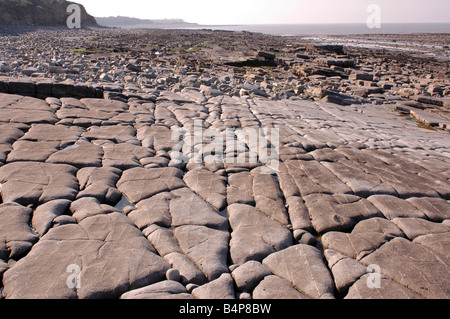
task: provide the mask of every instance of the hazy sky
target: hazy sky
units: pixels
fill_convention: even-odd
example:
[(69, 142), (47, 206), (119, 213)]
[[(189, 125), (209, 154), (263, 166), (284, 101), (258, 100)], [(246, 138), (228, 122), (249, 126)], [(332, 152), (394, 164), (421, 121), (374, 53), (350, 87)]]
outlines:
[(204, 24), (278, 24), (315, 23), (365, 23), (369, 14), (366, 10), (369, 4), (378, 4), (381, 8), (381, 14), (382, 22), (389, 23), (450, 22), (450, 0), (298, 0), (227, 0), (221, 1), (211, 0), (98, 0), (72, 0), (84, 5), (90, 14), (100, 17), (111, 16), (125, 16), (148, 19), (181, 18), (188, 22)]

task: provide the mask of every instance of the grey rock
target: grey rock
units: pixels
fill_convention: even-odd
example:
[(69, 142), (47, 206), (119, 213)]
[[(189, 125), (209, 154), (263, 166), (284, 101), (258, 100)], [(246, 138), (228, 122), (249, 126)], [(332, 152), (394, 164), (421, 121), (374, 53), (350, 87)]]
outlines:
[(220, 211), (226, 207), (226, 178), (223, 177), (208, 170), (202, 169), (198, 169), (187, 172), (183, 179), (187, 186), (193, 190), (193, 191), (216, 209)]

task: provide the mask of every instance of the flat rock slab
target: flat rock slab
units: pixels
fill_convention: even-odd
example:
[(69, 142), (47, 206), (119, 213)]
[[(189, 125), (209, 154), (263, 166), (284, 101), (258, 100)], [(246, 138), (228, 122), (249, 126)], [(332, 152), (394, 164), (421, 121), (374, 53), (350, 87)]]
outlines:
[(190, 171), (185, 175), (183, 179), (187, 186), (193, 190), (201, 197), (219, 211), (223, 210), (226, 206), (226, 178), (225, 178), (210, 171), (205, 169), (197, 169)]
[(401, 238), (396, 238), (383, 246), (375, 252), (362, 259), (361, 262), (366, 265), (377, 264), (381, 269), (381, 273), (387, 277), (425, 298), (438, 299), (448, 299), (450, 295), (450, 278), (442, 274), (449, 274), (450, 260), (447, 258), (433, 253), (429, 249), (418, 244), (412, 243), (405, 239)]
[[(65, 225), (51, 229), (32, 249), (30, 253), (4, 274), (3, 280), (5, 297), (13, 299), (83, 298), (116, 298), (130, 290), (161, 281), (169, 266), (163, 259), (154, 253), (154, 249), (143, 235), (123, 214), (117, 213), (98, 215), (83, 220), (76, 224)], [(69, 277), (76, 270), (80, 271), (79, 276)]]
[(205, 275), (209, 281), (216, 279), (223, 274), (228, 272), (227, 262), (227, 258), (229, 239), (229, 232), (217, 230), (202, 226), (195, 226), (187, 225), (175, 228), (174, 235), (182, 250), (196, 265)]
[(232, 229), (230, 245), (230, 252), (233, 263), (239, 265), (251, 260), (257, 261), (261, 261), (270, 254), (288, 247), (292, 245), (293, 241), (292, 235), (288, 229), (278, 222), (270, 218), (266, 215), (260, 212), (254, 207), (242, 204), (233, 204), (228, 207), (228, 214), (230, 225)]
[(351, 229), (359, 221), (365, 219), (382, 216), (378, 209), (367, 200), (354, 195), (335, 195), (314, 194), (304, 197), (306, 207), (308, 208), (312, 224), (315, 229), (318, 233), (324, 233), (330, 231), (343, 231)]
[(0, 259), (5, 260), (13, 259), (18, 260), (27, 253), (38, 239), (38, 234), (30, 227), (29, 222), (32, 215), (32, 209), (13, 203), (6, 203), (4, 204), (0, 204)]
[(286, 280), (295, 288), (300, 292), (312, 298), (321, 299), (325, 299), (334, 298), (334, 283), (330, 271), (323, 262), (323, 256), (321, 252), (314, 247), (306, 245), (295, 245), (271, 255), (263, 260), (262, 264), (268, 268), (274, 274)]
[(138, 300), (146, 299), (150, 300), (159, 299), (194, 299), (194, 297), (188, 293), (185, 287), (181, 284), (177, 282), (167, 280), (169, 281), (163, 281), (158, 283), (134, 290), (127, 292), (120, 296), (120, 299), (140, 299)]
[(158, 168), (152, 169), (138, 168), (135, 168), (124, 171), (121, 178), (117, 184), (118, 189), (132, 202), (136, 203), (159, 193), (176, 189), (186, 186), (181, 178), (183, 173), (179, 169), (173, 168)]
[(2, 196), (3, 202), (16, 202), (23, 205), (42, 203), (56, 199), (64, 199), (73, 200), (77, 194), (78, 188), (78, 183), (75, 177), (76, 169), (72, 166), (60, 164), (53, 164), (33, 162), (15, 162), (0, 167), (0, 182), (2, 185)]

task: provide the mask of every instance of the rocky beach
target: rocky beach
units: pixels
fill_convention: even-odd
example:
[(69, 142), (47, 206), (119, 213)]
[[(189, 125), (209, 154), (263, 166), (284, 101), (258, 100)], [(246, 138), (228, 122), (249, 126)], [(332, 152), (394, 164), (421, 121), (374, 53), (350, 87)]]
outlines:
[(56, 27), (37, 28), (0, 28), (0, 298), (11, 299), (113, 298), (130, 299), (449, 299), (450, 289), (450, 34), (340, 36), (326, 37), (282, 37), (258, 33), (203, 30), (161, 30), (92, 28), (76, 30)]

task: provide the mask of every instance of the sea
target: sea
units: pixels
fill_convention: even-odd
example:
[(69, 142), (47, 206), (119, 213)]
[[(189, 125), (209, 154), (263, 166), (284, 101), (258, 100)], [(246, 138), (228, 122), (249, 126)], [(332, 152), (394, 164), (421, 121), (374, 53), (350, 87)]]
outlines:
[(369, 28), (367, 24), (278, 24), (266, 25), (262, 24), (258, 25), (213, 25), (207, 26), (203, 25), (195, 26), (191, 26), (184, 29), (207, 29), (233, 31), (244, 31), (261, 33), (273, 35), (290, 36), (317, 35), (338, 35), (379, 34), (450, 34), (450, 23), (406, 23), (402, 24), (386, 23), (382, 23), (379, 28)]

